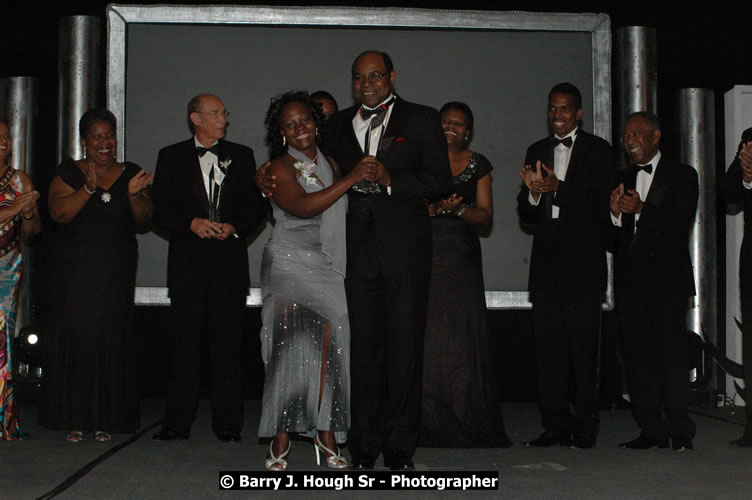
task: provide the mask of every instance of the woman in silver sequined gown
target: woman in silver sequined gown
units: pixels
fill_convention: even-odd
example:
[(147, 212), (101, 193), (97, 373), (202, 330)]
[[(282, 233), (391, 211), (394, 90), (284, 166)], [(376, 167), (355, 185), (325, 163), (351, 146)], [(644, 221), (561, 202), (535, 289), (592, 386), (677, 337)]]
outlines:
[(344, 290), (346, 192), (357, 181), (374, 178), (373, 166), (367, 162), (343, 179), (337, 179), (337, 166), (316, 147), (320, 110), (305, 92), (289, 92), (273, 100), (266, 116), (267, 138), (273, 158), (268, 174), (276, 177), (272, 203), (275, 226), (263, 254), (261, 274), (263, 300), (261, 341), (265, 373), (263, 404), (259, 436), (273, 438), (265, 464), (267, 470), (286, 470), (287, 464), (285, 458), (290, 450), (290, 432), (313, 435), (317, 453), (322, 450), (330, 468), (347, 468), (347, 460), (338, 453), (337, 442), (343, 442), (349, 425), (349, 324)]

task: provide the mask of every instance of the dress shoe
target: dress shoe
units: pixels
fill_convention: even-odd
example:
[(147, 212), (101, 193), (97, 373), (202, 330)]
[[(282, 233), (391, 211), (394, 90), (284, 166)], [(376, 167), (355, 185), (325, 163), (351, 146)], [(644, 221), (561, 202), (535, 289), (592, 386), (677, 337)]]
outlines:
[(374, 468), (374, 461), (370, 460), (359, 460), (351, 459), (350, 469), (371, 470)]
[(241, 442), (241, 437), (239, 433), (232, 431), (227, 430), (215, 434), (219, 440), (223, 442)]
[(667, 439), (663, 440), (649, 437), (642, 434), (639, 437), (633, 440), (619, 444), (619, 448), (630, 449), (647, 449), (655, 447), (662, 448), (669, 448), (669, 440)]
[(752, 447), (752, 434), (747, 434), (745, 430), (745, 433), (739, 438), (735, 440), (729, 442), (730, 447), (731, 446), (743, 448)]
[(574, 433), (571, 448), (589, 449), (594, 448), (596, 444), (596, 436), (591, 433)]
[(393, 471), (413, 471), (415, 470), (414, 463), (411, 461), (403, 463), (394, 463), (390, 465), (389, 464), (389, 469)]
[(163, 429), (156, 433), (152, 435), (152, 439), (156, 441), (163, 441), (184, 440), (188, 439), (190, 435), (177, 433), (169, 429)]
[(571, 443), (571, 436), (569, 432), (557, 432), (549, 430), (546, 430), (536, 439), (523, 443), (524, 446), (535, 447), (550, 447), (557, 444), (564, 446), (569, 446)]
[(693, 442), (691, 438), (681, 437), (676, 437), (671, 439), (672, 449), (675, 451), (694, 450)]

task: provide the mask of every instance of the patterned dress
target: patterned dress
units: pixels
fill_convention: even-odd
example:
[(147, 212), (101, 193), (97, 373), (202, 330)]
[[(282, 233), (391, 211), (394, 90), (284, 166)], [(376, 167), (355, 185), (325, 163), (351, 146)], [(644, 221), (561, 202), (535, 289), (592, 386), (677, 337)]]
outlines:
[[(22, 217), (20, 213), (1, 222), (0, 231), (0, 440), (21, 439), (23, 435), (18, 424), (18, 415), (13, 396), (12, 366), (10, 354), (10, 347), (14, 335), (17, 299), (20, 287), (22, 271)], [(10, 206), (18, 195), (23, 193), (22, 181), (14, 169), (7, 167), (0, 178), (0, 209)]]

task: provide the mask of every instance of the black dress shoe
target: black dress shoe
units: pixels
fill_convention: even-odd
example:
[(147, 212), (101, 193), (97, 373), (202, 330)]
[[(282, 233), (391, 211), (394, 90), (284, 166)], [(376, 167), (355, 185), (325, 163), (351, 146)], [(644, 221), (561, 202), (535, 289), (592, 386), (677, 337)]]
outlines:
[(353, 459), (351, 462), (350, 469), (369, 470), (373, 469), (374, 467), (374, 462), (372, 461), (357, 461)]
[(569, 446), (572, 442), (570, 433), (566, 432), (558, 432), (546, 430), (536, 439), (523, 443), (524, 446), (539, 447), (550, 447), (558, 444), (564, 446)]
[(390, 465), (389, 464), (389, 469), (393, 471), (414, 471), (415, 469), (414, 465), (412, 461), (408, 461), (410, 462), (400, 463), (394, 463)]
[(669, 440), (667, 439), (663, 440), (649, 437), (642, 434), (639, 437), (633, 440), (619, 444), (619, 448), (630, 449), (647, 449), (655, 447), (662, 448), (669, 448)]
[(730, 446), (743, 448), (752, 447), (752, 435), (745, 433), (741, 437), (735, 440), (730, 441), (729, 444)]
[(596, 443), (596, 436), (590, 433), (574, 433), (571, 447), (575, 448), (586, 449), (590, 449), (595, 447)]
[(224, 431), (216, 434), (218, 439), (223, 442), (240, 442), (241, 438), (240, 434), (236, 432), (227, 430), (229, 431)]
[(152, 435), (152, 439), (156, 441), (163, 441), (184, 440), (188, 439), (190, 435), (186, 434), (177, 433), (169, 429), (163, 429), (156, 433)]
[(681, 437), (676, 437), (671, 439), (672, 449), (675, 451), (694, 450), (693, 442), (691, 438)]

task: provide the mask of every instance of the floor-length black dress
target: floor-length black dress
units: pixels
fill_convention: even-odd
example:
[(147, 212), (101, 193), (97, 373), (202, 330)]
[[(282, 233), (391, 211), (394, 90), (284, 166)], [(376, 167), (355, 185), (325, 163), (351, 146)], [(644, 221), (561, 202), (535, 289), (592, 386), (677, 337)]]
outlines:
[[(48, 428), (87, 431), (132, 432), (139, 427), (139, 415), (136, 373), (134, 367), (133, 307), (137, 250), (134, 220), (128, 197), (128, 182), (141, 169), (134, 164), (126, 163), (120, 176), (107, 191), (99, 187), (70, 223), (58, 224), (51, 284), (54, 288), (49, 291), (50, 305), (45, 321), (43, 378), (39, 422)], [(66, 160), (58, 168), (57, 173), (63, 181), (74, 189), (79, 189), (85, 182), (84, 174), (72, 160)]]
[[(501, 412), (501, 405), (494, 367), (490, 360), (480, 242), (476, 227), (453, 215), (432, 217), (433, 251), (427, 323), (424, 342), (423, 388), (420, 445), (450, 447), (495, 447), (512, 445), (506, 435)], [(463, 197), (463, 204), (474, 206), (477, 182), (492, 170), (492, 166), (484, 156), (474, 152), (464, 172), (452, 178), (452, 192)]]

